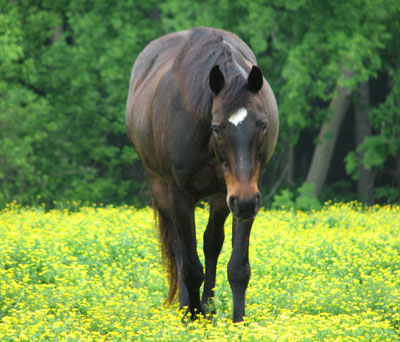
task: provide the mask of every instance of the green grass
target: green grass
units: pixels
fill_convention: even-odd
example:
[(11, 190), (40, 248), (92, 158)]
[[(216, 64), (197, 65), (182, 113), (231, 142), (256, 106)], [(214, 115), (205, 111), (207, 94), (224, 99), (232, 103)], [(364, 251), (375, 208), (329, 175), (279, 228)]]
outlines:
[[(14, 204), (0, 212), (0, 341), (237, 341), (400, 341), (400, 208), (387, 206), (364, 209), (354, 203), (346, 205), (332, 205), (315, 212), (261, 211), (254, 224), (250, 244), (250, 260), (252, 267), (252, 275), (247, 293), (246, 321), (239, 324), (232, 324), (232, 298), (225, 270), (231, 253), (230, 218), (226, 225), (226, 240), (219, 262), (215, 303), (217, 313), (213, 321), (201, 320), (184, 325), (177, 305), (163, 306), (168, 291), (166, 277), (160, 261), (159, 247), (151, 209), (137, 210), (129, 207), (83, 208), (76, 212), (57, 210), (46, 212), (41, 208), (21, 208)], [(202, 260), (202, 234), (208, 218), (206, 209), (197, 209), (198, 250)]]

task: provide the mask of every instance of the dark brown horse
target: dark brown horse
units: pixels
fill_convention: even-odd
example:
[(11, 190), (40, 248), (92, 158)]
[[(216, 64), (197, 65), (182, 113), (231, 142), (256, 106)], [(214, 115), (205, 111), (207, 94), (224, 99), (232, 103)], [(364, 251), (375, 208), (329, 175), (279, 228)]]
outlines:
[[(246, 44), (235, 35), (222, 30), (203, 28), (197, 28), (166, 35), (150, 43), (137, 58), (131, 75), (126, 116), (128, 135), (149, 174), (154, 207), (157, 214), (164, 258), (169, 269), (170, 283), (168, 302), (172, 302), (179, 287), (180, 307), (187, 306), (193, 320), (197, 312), (205, 314), (205, 310), (214, 294), (217, 260), (224, 241), (224, 223), (229, 213), (233, 213), (233, 250), (228, 266), (228, 278), (234, 297), (233, 322), (242, 321), (245, 313), (245, 293), (250, 277), (250, 268), (248, 255), (249, 237), (253, 221), (261, 205), (261, 197), (259, 189), (261, 170), (273, 153), (278, 133), (278, 112), (274, 94), (256, 64), (255, 56)], [(195, 221), (194, 215), (196, 202), (210, 195), (210, 217), (204, 236), (205, 275), (196, 250)], [(204, 290), (200, 301), (200, 288), (204, 279)]]

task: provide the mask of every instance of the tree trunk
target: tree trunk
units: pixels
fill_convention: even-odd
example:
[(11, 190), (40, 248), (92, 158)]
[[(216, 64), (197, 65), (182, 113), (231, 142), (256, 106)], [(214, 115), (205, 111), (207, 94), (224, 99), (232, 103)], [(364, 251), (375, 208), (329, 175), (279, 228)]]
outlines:
[(284, 144), (282, 155), (283, 153), (282, 161), (281, 159), (279, 174), (281, 174), (283, 178), (282, 179), (282, 183), (284, 187), (288, 187), (293, 186), (294, 182), (294, 150), (294, 146), (291, 145), (289, 141), (285, 140), (287, 141), (283, 141), (283, 146)]
[(294, 175), (294, 148), (286, 139), (282, 144), (284, 145), (282, 150), (279, 155), (278, 162), (272, 173), (279, 176), (278, 180), (274, 182), (274, 183), (270, 181), (267, 188), (270, 188), (268, 195), (263, 199), (267, 202), (272, 199), (278, 189), (282, 185), (287, 188), (293, 185), (294, 183), (293, 179)]
[(63, 28), (61, 26), (53, 29), (52, 32), (51, 40), (53, 44), (59, 41), (63, 32)]
[[(317, 145), (314, 152), (310, 168), (306, 179), (306, 183), (314, 184), (314, 192), (316, 196), (320, 195), (328, 173), (332, 156), (341, 124), (349, 106), (351, 99), (351, 92), (346, 88), (336, 85), (335, 97), (331, 101), (329, 107), (330, 115), (326, 122), (324, 122), (320, 130)], [(349, 78), (350, 74), (346, 73), (344, 77)]]
[[(356, 92), (355, 103), (355, 112), (356, 148), (360, 146), (366, 137), (371, 136), (371, 126), (370, 119), (368, 115), (369, 105), (369, 88), (368, 81), (360, 85)], [(367, 170), (362, 163), (363, 153), (357, 152), (358, 168), (358, 172), (359, 176), (357, 180), (357, 188), (358, 200), (367, 204), (368, 205), (373, 205), (374, 201), (374, 193), (373, 195), (375, 174), (373, 170)]]

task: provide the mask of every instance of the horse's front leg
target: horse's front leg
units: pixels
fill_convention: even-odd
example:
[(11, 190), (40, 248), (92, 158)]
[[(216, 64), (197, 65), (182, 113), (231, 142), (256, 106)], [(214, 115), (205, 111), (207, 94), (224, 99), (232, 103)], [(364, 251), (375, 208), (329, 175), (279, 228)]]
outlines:
[(186, 285), (189, 302), (188, 312), (191, 314), (191, 319), (195, 319), (197, 313), (205, 313), (200, 301), (200, 287), (204, 279), (204, 275), (203, 268), (197, 253), (197, 246), (195, 230), (195, 220), (194, 216), (195, 206), (195, 201), (184, 193), (179, 189), (173, 186), (172, 185), (169, 193), (170, 203), (173, 219), (178, 235), (181, 249), (182, 257), (181, 275), (184, 283)]
[(228, 278), (233, 296), (233, 322), (238, 322), (242, 321), (245, 314), (245, 295), (249, 280), (251, 271), (249, 262), (248, 253), (250, 232), (254, 220), (248, 221), (239, 221), (234, 219), (233, 223), (232, 240), (232, 254), (228, 266)]
[(214, 297), (214, 291), (216, 276), (216, 270), (218, 258), (224, 241), (224, 222), (229, 214), (229, 210), (226, 201), (226, 194), (216, 194), (210, 198), (210, 215), (207, 227), (204, 233), (204, 245), (203, 249), (205, 257), (205, 276), (204, 289), (202, 297), (202, 303), (204, 307), (210, 304), (210, 298)]

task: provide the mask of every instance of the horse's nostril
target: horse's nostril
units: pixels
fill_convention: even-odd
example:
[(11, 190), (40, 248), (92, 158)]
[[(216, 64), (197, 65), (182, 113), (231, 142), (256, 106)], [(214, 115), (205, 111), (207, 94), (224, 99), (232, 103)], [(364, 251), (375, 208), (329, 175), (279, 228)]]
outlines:
[(255, 198), (256, 206), (258, 206), (258, 208), (261, 204), (262, 199), (261, 194), (262, 193), (258, 192), (257, 193), (254, 198)]
[(229, 208), (235, 217), (240, 220), (240, 219), (245, 220), (254, 218), (258, 211), (260, 207), (261, 203), (261, 195), (258, 191), (252, 198), (244, 200), (234, 195), (230, 196), (228, 202)]
[(238, 209), (238, 197), (233, 195), (229, 197), (229, 207), (231, 211), (236, 212)]

